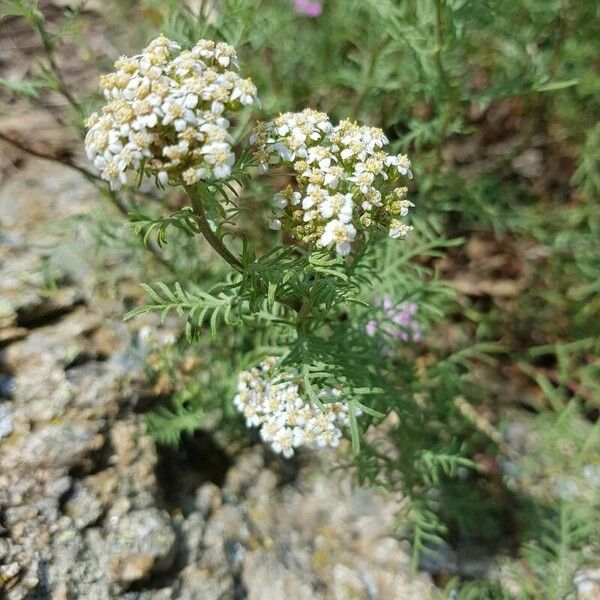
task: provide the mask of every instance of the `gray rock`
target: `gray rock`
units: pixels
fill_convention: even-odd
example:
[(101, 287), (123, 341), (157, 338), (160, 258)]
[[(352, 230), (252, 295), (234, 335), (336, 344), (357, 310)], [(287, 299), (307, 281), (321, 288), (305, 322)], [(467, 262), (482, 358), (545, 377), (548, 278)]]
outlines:
[(102, 503), (98, 491), (84, 483), (76, 482), (74, 488), (73, 493), (65, 504), (64, 509), (66, 514), (73, 520), (75, 527), (82, 529), (94, 524), (100, 518), (103, 513)]
[(243, 580), (247, 593), (248, 600), (262, 600), (266, 598), (286, 598), (298, 600), (317, 600), (323, 598), (323, 595), (317, 593), (308, 581), (303, 581), (302, 576), (287, 568), (273, 553), (263, 552), (254, 552), (248, 558), (244, 565)]
[(108, 577), (111, 582), (128, 583), (147, 578), (153, 572), (161, 572), (169, 569), (173, 563), (175, 557), (176, 543), (176, 537), (171, 525), (170, 519), (166, 513), (154, 508), (132, 512), (119, 519), (109, 532), (106, 539), (106, 548), (108, 559)]
[(0, 565), (0, 581), (4, 582), (8, 582), (13, 579), (17, 576), (21, 569), (20, 565), (16, 562), (15, 562), (4, 565)]
[(205, 483), (197, 490), (194, 501), (195, 508), (199, 511), (203, 518), (207, 518), (212, 513), (216, 511), (222, 504), (222, 498), (221, 489), (212, 482)]
[(102, 447), (104, 440), (103, 436), (98, 433), (102, 426), (102, 423), (78, 422), (69, 422), (50, 424), (42, 427), (25, 438), (20, 440), (17, 448), (19, 452), (14, 452), (2, 457), (0, 464), (8, 468), (13, 468), (20, 465), (31, 468), (70, 468), (79, 464), (94, 451)]
[(215, 569), (210, 569), (197, 565), (192, 565), (184, 569), (178, 577), (178, 583), (174, 590), (174, 598), (181, 600), (197, 600), (201, 599), (220, 600), (230, 600), (235, 597), (235, 582), (228, 570), (226, 563)]
[(58, 476), (54, 479), (51, 479), (47, 484), (45, 488), (45, 495), (53, 499), (57, 502), (71, 489), (72, 483), (72, 479), (68, 476)]
[(593, 568), (588, 568), (580, 569), (575, 575), (573, 580), (577, 591), (577, 600), (597, 600), (600, 596), (600, 567)]
[[(11, 400), (0, 404), (0, 499), (6, 531), (0, 541), (0, 596), (9, 600), (230, 600), (237, 597), (270, 598), (346, 600), (353, 597), (392, 600), (426, 598), (430, 585), (425, 577), (412, 577), (406, 548), (390, 535), (398, 503), (352, 487), (348, 475), (324, 473), (322, 465), (314, 464), (299, 472), (293, 484), (283, 484), (279, 469), (267, 467), (260, 446), (244, 452), (228, 472), (223, 489), (212, 483), (183, 486), (182, 510), (171, 516), (158, 508), (164, 502), (156, 475), (157, 449), (145, 432), (143, 417), (135, 411), (138, 399), (145, 394), (144, 356), (174, 341), (182, 325), (177, 319), (160, 329), (155, 315), (124, 325), (118, 299), (99, 295), (93, 285), (106, 277), (81, 257), (92, 244), (75, 225), (68, 237), (78, 236), (71, 248), (66, 240), (48, 256), (53, 236), (37, 227), (51, 219), (78, 215), (100, 205), (91, 186), (73, 172), (46, 162), (31, 161), (0, 189), (0, 229), (11, 232), (0, 243), (0, 341), (1, 351), (0, 398)], [(114, 249), (111, 259), (122, 285), (138, 291), (139, 274), (127, 281), (131, 261)], [(318, 453), (327, 469), (335, 462), (336, 454)], [(198, 469), (212, 457), (197, 456)], [(52, 290), (47, 279), (54, 279), (58, 289)]]
[(12, 433), (13, 429), (13, 412), (11, 407), (8, 402), (0, 402), (0, 438), (6, 437)]
[(198, 562), (200, 559), (204, 548), (203, 541), (204, 532), (206, 524), (204, 519), (201, 514), (197, 512), (193, 512), (188, 517), (177, 524), (177, 529), (179, 537), (181, 541), (180, 553), (182, 554), (182, 559), (185, 564), (192, 564)]
[(165, 588), (158, 590), (151, 590), (139, 592), (128, 592), (118, 597), (118, 600), (170, 600), (175, 597), (173, 597), (173, 593), (171, 588)]
[(15, 381), (13, 376), (9, 374), (5, 373), (0, 373), (0, 398), (4, 398), (8, 399), (12, 398), (14, 391), (14, 383)]
[(39, 244), (54, 241), (52, 231), (44, 230), (41, 226), (58, 219), (62, 219), (89, 212), (98, 203), (93, 189), (80, 175), (68, 168), (44, 160), (28, 160), (18, 175), (5, 182), (0, 191), (0, 205), (2, 209), (0, 220), (4, 231), (10, 232), (12, 237), (18, 240), (21, 236), (25, 239), (32, 235), (32, 230), (36, 227), (35, 238)]

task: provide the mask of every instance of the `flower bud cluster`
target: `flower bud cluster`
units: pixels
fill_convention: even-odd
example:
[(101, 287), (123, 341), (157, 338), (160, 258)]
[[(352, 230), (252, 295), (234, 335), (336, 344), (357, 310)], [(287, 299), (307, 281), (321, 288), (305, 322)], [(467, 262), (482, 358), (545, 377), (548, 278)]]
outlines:
[[(317, 448), (329, 446), (337, 447), (342, 436), (341, 427), (349, 425), (348, 407), (344, 402), (330, 400), (341, 396), (341, 392), (334, 388), (320, 391), (319, 398), (322, 402), (322, 407), (303, 399), (300, 395), (297, 373), (291, 372), (277, 372), (278, 358), (269, 357), (257, 367), (240, 373), (238, 380), (238, 393), (234, 399), (234, 406), (245, 416), (247, 427), (260, 427), (261, 438), (270, 445), (274, 451), (288, 458), (294, 454), (294, 450), (300, 447)], [(355, 413), (360, 414), (358, 408)]]
[(366, 328), (366, 334), (372, 337), (379, 331), (392, 340), (403, 342), (419, 342), (422, 337), (422, 329), (420, 324), (416, 320), (416, 316), (418, 312), (418, 305), (413, 302), (403, 302), (396, 305), (390, 296), (386, 295), (376, 303), (383, 309), (384, 317), (379, 320), (372, 320), (367, 323)]
[(224, 114), (237, 111), (256, 101), (256, 86), (248, 79), (244, 80), (229, 67), (238, 68), (237, 57), (233, 46), (202, 39), (190, 50), (181, 50), (180, 45), (160, 35), (139, 55), (119, 58), (115, 64), (116, 71), (101, 77), (101, 85), (107, 102), (100, 113), (91, 114), (86, 123), (89, 128), (85, 141), (88, 158), (101, 171), (101, 177), (109, 182), (112, 189), (117, 189), (126, 183), (128, 169), (138, 170), (142, 166), (164, 185), (171, 179), (190, 185), (208, 178), (222, 179), (229, 176), (235, 159), (231, 146), (232, 138), (228, 131), (230, 124)]
[(401, 185), (402, 179), (412, 177), (409, 159), (404, 155), (390, 155), (385, 150), (388, 140), (381, 129), (359, 125), (348, 120), (342, 121), (334, 127), (326, 114), (309, 109), (297, 113), (283, 113), (273, 120), (259, 125), (251, 141), (258, 146), (255, 155), (265, 171), (270, 166), (292, 168), (296, 186), (289, 186), (274, 196), (274, 217), (271, 222), (271, 228), (289, 230), (297, 241), (308, 246), (334, 249), (339, 256), (348, 255), (359, 232), (371, 229), (383, 229), (393, 238), (404, 237), (412, 228), (401, 220), (413, 204), (406, 199), (407, 188)]

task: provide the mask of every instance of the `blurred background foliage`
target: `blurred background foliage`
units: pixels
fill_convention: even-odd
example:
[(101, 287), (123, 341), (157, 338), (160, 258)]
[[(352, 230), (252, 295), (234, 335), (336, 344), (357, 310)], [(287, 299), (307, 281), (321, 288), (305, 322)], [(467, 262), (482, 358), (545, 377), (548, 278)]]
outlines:
[[(597, 513), (600, 509), (600, 318), (600, 170), (600, 55), (598, 51), (599, 2), (590, 0), (325, 0), (322, 15), (314, 19), (293, 11), (293, 3), (282, 0), (128, 0), (99, 7), (94, 3), (62, 3), (62, 18), (38, 28), (48, 59), (75, 43), (81, 60), (97, 71), (108, 71), (117, 53), (134, 53), (159, 31), (186, 44), (203, 37), (227, 41), (237, 47), (243, 69), (259, 87), (263, 118), (309, 106), (328, 112), (334, 121), (347, 117), (384, 128), (395, 150), (408, 153), (413, 162), (414, 234), (399, 253), (382, 246), (384, 268), (371, 294), (418, 302), (427, 336), (421, 346), (405, 349), (417, 370), (399, 368), (400, 378), (410, 375), (424, 387), (406, 379), (406, 400), (428, 390), (439, 398), (432, 407), (422, 395), (422, 420), (385, 422), (383, 440), (367, 438), (356, 461), (362, 482), (393, 490), (394, 478), (409, 471), (388, 458), (385, 467), (376, 464), (387, 443), (422, 437), (418, 457), (427, 464), (426, 505), (413, 505), (411, 532), (400, 516), (398, 535), (411, 535), (420, 565), (435, 573), (444, 597), (467, 599), (500, 598), (553, 599), (575, 597), (574, 574), (587, 565), (599, 566)], [(164, 387), (165, 402), (148, 416), (149, 431), (162, 443), (177, 443), (180, 437), (201, 427), (227, 432), (227, 444), (244, 446), (248, 439), (229, 402), (236, 370), (250, 360), (248, 352), (274, 344), (267, 330), (247, 334), (223, 328), (217, 341), (203, 335), (192, 347), (179, 343), (152, 356), (148, 368), (156, 384)], [(178, 277), (207, 286), (218, 281), (221, 267), (209, 260), (191, 261), (197, 250), (182, 233), (175, 232), (166, 251)], [(496, 554), (499, 563), (492, 575), (441, 566), (430, 552), (442, 546)], [(8, 101), (20, 93), (36, 103), (45, 87), (61, 93), (62, 82), (51, 69), (35, 71), (19, 84), (1, 80)], [(101, 215), (90, 225), (101, 246), (138, 243)], [(115, 48), (96, 53), (84, 40), (92, 16), (114, 32)], [(99, 103), (93, 85), (80, 87), (69, 123), (76, 138), (82, 116)], [(240, 226), (259, 246), (270, 247), (270, 234), (257, 218)], [(477, 465), (476, 472), (466, 471), (457, 456), (421, 452), (444, 442)], [(264, 182), (251, 182), (246, 195), (251, 207), (263, 212)], [(165, 266), (141, 262), (135, 269), (164, 274)], [(9, 12), (34, 4), (10, 0)], [(239, 122), (237, 136), (248, 132), (248, 122)], [(161, 199), (175, 211), (178, 199)], [(356, 308), (355, 323), (367, 317)], [(122, 212), (136, 205), (129, 197)]]

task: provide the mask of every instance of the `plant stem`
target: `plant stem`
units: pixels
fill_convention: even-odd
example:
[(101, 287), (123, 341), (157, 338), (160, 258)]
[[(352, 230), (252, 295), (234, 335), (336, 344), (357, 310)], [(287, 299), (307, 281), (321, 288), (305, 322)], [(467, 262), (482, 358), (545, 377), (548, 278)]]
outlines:
[(435, 54), (436, 64), (440, 81), (447, 86), (447, 78), (442, 59), (442, 47), (443, 43), (442, 30), (442, 14), (443, 0), (435, 0), (435, 35), (436, 47)]
[(208, 221), (201, 197), (201, 193), (198, 192), (199, 187), (185, 186), (185, 189), (191, 200), (196, 222), (200, 231), (211, 246), (224, 260), (238, 272), (243, 272), (243, 265), (230, 251), (223, 243), (219, 237), (212, 230)]
[(442, 118), (439, 135), (436, 148), (436, 162), (438, 170), (442, 167), (442, 151), (451, 117), (452, 110), (454, 105), (454, 98), (451, 92), (450, 84), (444, 66), (442, 57), (443, 35), (443, 28), (442, 17), (444, 0), (435, 0), (435, 22), (434, 26), (435, 42), (436, 46), (435, 51), (435, 60), (438, 76), (438, 83), (440, 88), (442, 101), (446, 104), (446, 109)]
[(42, 159), (59, 163), (77, 171), (89, 180), (103, 181), (99, 176), (85, 168), (78, 165), (67, 158), (56, 156), (35, 150), (31, 148), (27, 145), (0, 132), (0, 140), (1, 140), (13, 146), (23, 152)]
[(366, 66), (363, 66), (362, 84), (359, 92), (356, 97), (351, 109), (350, 115), (356, 118), (360, 117), (359, 113), (366, 95), (371, 86), (371, 81), (376, 64), (381, 52), (385, 49), (386, 45), (390, 42), (388, 38), (370, 51)]
[(56, 79), (58, 89), (57, 90), (69, 103), (75, 110), (80, 118), (84, 115), (81, 106), (72, 94), (68, 88), (59, 69), (54, 56), (54, 46), (50, 36), (46, 29), (43, 21), (36, 21), (36, 27), (42, 42), (42, 46), (52, 71)]
[(312, 298), (306, 297), (303, 301), (298, 311), (297, 324), (300, 328), (306, 320), (308, 315), (310, 312), (313, 303)]
[[(97, 175), (91, 171), (72, 162), (69, 158), (54, 156), (31, 148), (27, 145), (0, 132), (0, 139), (16, 148), (20, 151), (35, 157), (45, 160), (63, 165), (72, 169), (79, 173), (92, 185), (99, 191), (104, 191), (105, 182)], [(176, 270), (163, 256), (159, 248), (152, 244), (145, 246), (153, 255), (156, 260), (171, 273), (175, 274)], [(123, 215), (128, 218), (130, 209), (120, 196), (115, 192), (110, 190), (108, 194), (112, 202)]]
[[(211, 246), (232, 268), (241, 273), (244, 269), (242, 264), (223, 243), (211, 228), (206, 215), (200, 192), (197, 187), (189, 186), (183, 186), (191, 200), (194, 213), (195, 219), (200, 231)], [(296, 312), (301, 312), (302, 306), (297, 302), (281, 298), (276, 295), (276, 299), (278, 303)]]

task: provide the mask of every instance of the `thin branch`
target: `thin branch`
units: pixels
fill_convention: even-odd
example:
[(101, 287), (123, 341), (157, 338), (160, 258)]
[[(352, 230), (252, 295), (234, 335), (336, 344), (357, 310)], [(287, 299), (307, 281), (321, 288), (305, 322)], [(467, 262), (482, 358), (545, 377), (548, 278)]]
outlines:
[(576, 381), (574, 380), (565, 380), (553, 369), (541, 367), (535, 367), (535, 370), (539, 373), (545, 376), (557, 385), (563, 385), (568, 388), (572, 394), (579, 396), (594, 406), (600, 405), (598, 399), (593, 392), (587, 389)]
[[(244, 267), (240, 261), (231, 252), (224, 244), (220, 238), (213, 232), (208, 221), (202, 200), (194, 187), (190, 186), (183, 186), (191, 200), (194, 213), (195, 219), (200, 231), (211, 246), (232, 268), (241, 273), (243, 272)], [(301, 308), (300, 303), (280, 298), (276, 295), (277, 302), (296, 312), (300, 312)]]
[(441, 81), (447, 86), (447, 78), (442, 59), (443, 33), (442, 19), (443, 5), (443, 0), (435, 0), (435, 39), (436, 43), (435, 56), (438, 75)]
[(186, 185), (185, 189), (191, 200), (195, 218), (200, 231), (208, 242), (219, 255), (231, 266), (238, 272), (243, 272), (243, 265), (229, 250), (212, 230), (207, 218), (202, 201), (198, 196), (196, 189)]
[(81, 106), (69, 90), (54, 57), (53, 43), (44, 27), (43, 22), (36, 22), (36, 27), (40, 36), (44, 52), (49, 63), (58, 85), (58, 90), (77, 112), (81, 117), (83, 113)]
[[(33, 149), (19, 141), (12, 138), (0, 132), (0, 139), (21, 151), (32, 156), (45, 160), (61, 164), (74, 170), (81, 174), (90, 183), (97, 189), (105, 185), (104, 180), (93, 172), (76, 164), (66, 157), (55, 156), (42, 152)], [(161, 263), (169, 272), (175, 274), (176, 270), (173, 267), (163, 256), (159, 248), (152, 244), (145, 246), (153, 255), (157, 261)], [(110, 193), (111, 200), (116, 207), (125, 217), (129, 218), (130, 209), (120, 196), (112, 191)]]
[(77, 171), (89, 180), (103, 181), (99, 176), (85, 168), (78, 165), (70, 160), (69, 158), (51, 155), (31, 148), (25, 144), (8, 136), (1, 132), (0, 133), (0, 139), (23, 152), (42, 159), (60, 163)]

